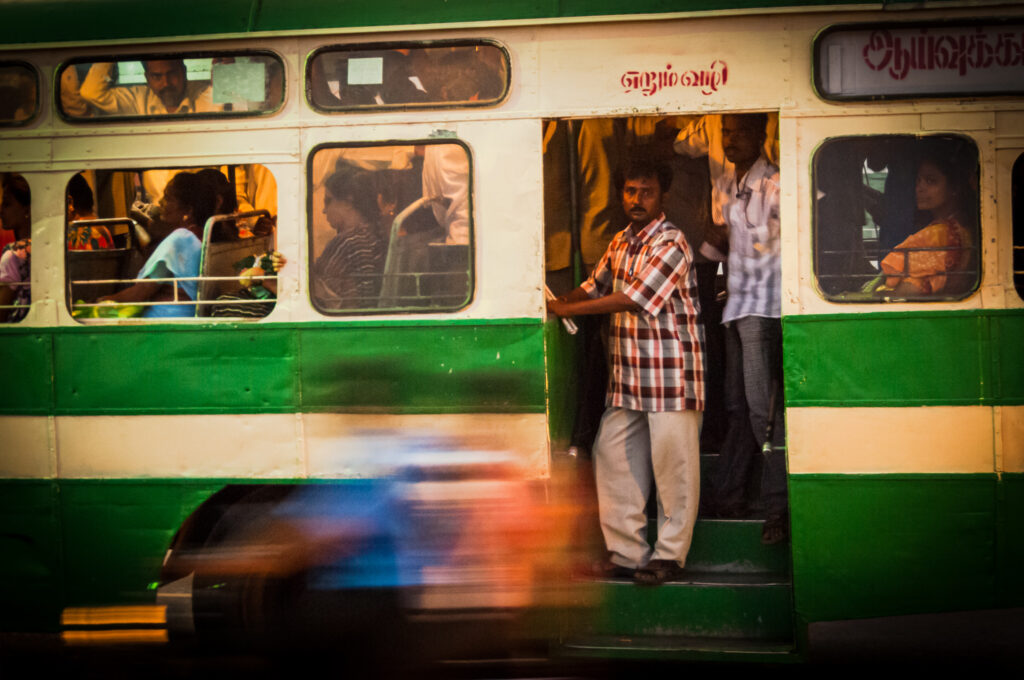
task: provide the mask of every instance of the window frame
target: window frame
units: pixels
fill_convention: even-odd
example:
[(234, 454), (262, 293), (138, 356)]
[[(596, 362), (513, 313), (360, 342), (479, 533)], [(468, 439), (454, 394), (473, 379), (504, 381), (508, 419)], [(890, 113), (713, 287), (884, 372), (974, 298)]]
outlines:
[[(469, 145), (461, 139), (453, 137), (433, 137), (429, 138), (397, 139), (378, 141), (326, 142), (318, 144), (311, 149), (306, 161), (306, 281), (307, 297), (312, 308), (319, 314), (331, 318), (370, 316), (441, 314), (448, 315), (464, 310), (474, 302), (477, 288), (475, 199), (474, 194), (474, 159)], [(469, 222), (468, 262), (467, 275), (468, 284), (465, 298), (457, 305), (449, 307), (382, 307), (354, 308), (346, 310), (324, 310), (317, 302), (313, 294), (314, 252), (315, 244), (313, 236), (314, 212), (314, 190), (317, 185), (313, 180), (314, 157), (321, 151), (335, 149), (400, 146), (440, 145), (441, 144), (455, 144), (461, 147), (466, 154), (469, 168), (467, 193)], [(385, 252), (385, 262), (389, 253)]]
[[(881, 133), (855, 134), (825, 137), (817, 145), (810, 159), (811, 179), (810, 187), (811, 209), (811, 270), (815, 291), (824, 301), (835, 304), (920, 304), (960, 302), (980, 292), (984, 271), (982, 252), (983, 236), (982, 232), (981, 195), (981, 149), (976, 139), (964, 134), (940, 132), (926, 133), (901, 133), (883, 132)], [(913, 296), (889, 296), (842, 298), (853, 290), (835, 294), (827, 293), (820, 283), (819, 254), (820, 239), (819, 234), (818, 166), (822, 152), (833, 143), (848, 140), (865, 140), (898, 138), (919, 141), (930, 139), (959, 140), (968, 144), (974, 151), (976, 162), (977, 192), (974, 210), (975, 226), (971, 234), (977, 241), (971, 246), (977, 251), (973, 259), (976, 264), (974, 284), (964, 292), (952, 295), (942, 293)], [(879, 264), (885, 255), (879, 250)], [(883, 274), (879, 266), (878, 276)]]
[[(263, 48), (253, 49), (238, 49), (180, 52), (158, 52), (107, 54), (81, 57), (77, 56), (61, 61), (54, 71), (54, 106), (60, 119), (72, 125), (86, 125), (130, 122), (137, 123), (154, 123), (187, 120), (232, 120), (240, 118), (256, 118), (274, 115), (283, 109), (288, 99), (288, 81), (286, 63), (282, 56), (274, 50)], [(244, 57), (260, 56), (272, 58), (280, 66), (282, 79), (282, 94), (280, 102), (273, 108), (259, 111), (203, 112), (154, 115), (138, 114), (116, 114), (88, 117), (71, 117), (63, 110), (60, 94), (60, 79), (65, 70), (80, 64), (113, 63), (136, 61), (230, 57)]]
[[(278, 290), (270, 301), (272, 305), (266, 314), (251, 317), (237, 316), (216, 316), (199, 313), (203, 308), (212, 309), (216, 306), (209, 300), (176, 301), (170, 304), (185, 306), (193, 305), (196, 311), (193, 316), (146, 317), (140, 315), (126, 317), (75, 315), (76, 300), (72, 299), (70, 284), (72, 253), (107, 253), (124, 250), (117, 248), (94, 250), (75, 250), (68, 247), (67, 242), (68, 233), (72, 224), (64, 214), (61, 219), (63, 231), (62, 244), (64, 270), (62, 281), (64, 291), (62, 295), (64, 310), (78, 325), (123, 325), (127, 324), (142, 325), (165, 324), (183, 325), (204, 324), (239, 324), (246, 325), (263, 322), (275, 311), (281, 298)], [(176, 170), (195, 173), (203, 169), (220, 166), (206, 165), (184, 167), (123, 167), (97, 169), (101, 172), (124, 173), (135, 175), (150, 171)], [(211, 253), (204, 247), (211, 244), (204, 224), (204, 236), (199, 239), (201, 244), (197, 289), (201, 290), (205, 281), (203, 273)], [(125, 284), (133, 285), (150, 279), (138, 278), (137, 272), (135, 277), (118, 279), (118, 286)], [(115, 220), (135, 223), (135, 218), (130, 215), (120, 217), (97, 218), (101, 220)], [(276, 251), (279, 241), (279, 231), (275, 228), (271, 249)], [(221, 164), (237, 167), (251, 164), (240, 162)], [(279, 271), (265, 276), (280, 281)], [(63, 190), (66, 201), (68, 185), (72, 181), (69, 177)], [(116, 303), (122, 307), (129, 307), (134, 303)], [(147, 261), (149, 257), (142, 259), (142, 266)], [(268, 170), (276, 183), (276, 177)], [(173, 279), (191, 277), (167, 277)], [(206, 276), (216, 278), (216, 274)], [(149, 301), (159, 305), (159, 301)], [(219, 216), (216, 212), (211, 218)], [(245, 243), (241, 240), (234, 243)], [(95, 302), (87, 304), (94, 306)]]
[[(1010, 168), (1010, 246), (1010, 282), (1020, 300), (1024, 300), (1024, 150), (1020, 150)], [(1022, 263), (1020, 269), (1016, 268), (1018, 260)], [(1020, 184), (1015, 180), (1020, 179)]]
[[(304, 72), (304, 86), (305, 100), (310, 109), (320, 114), (329, 115), (360, 113), (376, 113), (415, 110), (452, 110), (494, 107), (504, 104), (510, 96), (512, 81), (512, 65), (510, 53), (506, 47), (498, 41), (490, 38), (464, 38), (416, 41), (396, 41), (361, 43), (344, 43), (319, 46), (307, 56)], [(479, 102), (446, 103), (442, 102), (414, 103), (405, 103), (390, 105), (366, 105), (342, 106), (325, 108), (315, 103), (312, 92), (313, 87), (312, 70), (314, 60), (324, 53), (335, 52), (351, 52), (381, 50), (457, 47), (478, 47), (485, 46), (497, 48), (502, 56), (506, 67), (502, 95), (496, 99)]]
[(0, 60), (0, 68), (7, 67), (24, 67), (35, 78), (36, 94), (33, 111), (29, 117), (21, 121), (4, 121), (0, 120), (0, 129), (5, 129), (26, 127), (37, 121), (40, 115), (42, 108), (43, 90), (42, 85), (43, 81), (38, 70), (32, 63), (18, 59)]

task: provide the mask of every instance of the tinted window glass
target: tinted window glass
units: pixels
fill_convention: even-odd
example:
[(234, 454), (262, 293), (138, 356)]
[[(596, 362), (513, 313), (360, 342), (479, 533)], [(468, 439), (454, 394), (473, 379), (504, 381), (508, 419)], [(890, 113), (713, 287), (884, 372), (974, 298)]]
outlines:
[(31, 301), (30, 269), (31, 265), (31, 193), (29, 185), (23, 176), (15, 173), (0, 173), (0, 260), (0, 322), (11, 323), (20, 321), (28, 313)]
[(35, 71), (25, 63), (0, 62), (0, 126), (20, 125), (29, 122), (35, 115), (38, 109), (38, 85)]
[(465, 146), (452, 142), (435, 142), (410, 145), (327, 146), (317, 149), (310, 159), (310, 290), (315, 308), (327, 314), (452, 310), (468, 304), (472, 288), (470, 158)]
[(310, 102), (314, 107), (327, 111), (391, 108), (488, 105), (502, 100), (508, 91), (509, 65), (506, 53), (494, 44), (478, 42), (423, 45), (412, 44), (370, 45), (325, 48), (317, 52), (309, 62), (307, 85)]
[(971, 140), (948, 136), (920, 137), (888, 135), (832, 139), (824, 143), (814, 157), (815, 214), (814, 218), (815, 272), (819, 287), (829, 300), (865, 302), (876, 301), (960, 299), (976, 289), (980, 274), (979, 254), (978, 152)]
[(77, 60), (59, 69), (60, 94), (59, 109), (65, 118), (76, 120), (115, 118), (255, 115), (277, 109), (283, 101), (284, 91), (283, 69), (278, 57), (264, 53), (189, 53), (170, 55), (147, 55), (126, 60), (89, 62)]
[(259, 318), (271, 312), (276, 300), (276, 193), (276, 183), (270, 172), (260, 165), (233, 165), (204, 168), (82, 171), (71, 178), (66, 189), (66, 285), (69, 308), (76, 319), (145, 317), (154, 320), (203, 317)]

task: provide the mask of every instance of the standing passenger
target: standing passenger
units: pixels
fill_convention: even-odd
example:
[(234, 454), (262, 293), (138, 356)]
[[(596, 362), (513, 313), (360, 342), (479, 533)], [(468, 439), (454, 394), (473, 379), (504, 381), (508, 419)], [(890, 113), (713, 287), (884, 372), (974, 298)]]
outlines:
[[(664, 218), (662, 199), (672, 180), (668, 168), (644, 160), (631, 163), (624, 173), (622, 203), (630, 224), (615, 236), (590, 277), (572, 292), (548, 303), (548, 310), (558, 316), (612, 314), (610, 345), (611, 369), (606, 404), (594, 451), (600, 519), (610, 559), (597, 570), (605, 576), (632, 576), (641, 584), (656, 585), (677, 577), (685, 564), (698, 509), (699, 491), (699, 434), (703, 404), (703, 333), (699, 324), (692, 250), (681, 232)], [(652, 472), (658, 507), (658, 539), (652, 551), (646, 540), (647, 520), (645, 510), (651, 489)]]
[(212, 88), (209, 82), (188, 80), (186, 68), (183, 59), (151, 60), (143, 62), (146, 85), (115, 86), (113, 71), (116, 62), (95, 62), (90, 68), (79, 90), (80, 97), (104, 114), (111, 115), (125, 114), (146, 115), (191, 114), (223, 111), (223, 106), (213, 102)]
[(14, 240), (0, 250), (0, 322), (18, 322), (26, 316), (31, 300), (30, 278), (31, 260), (31, 194), (29, 185), (22, 175), (3, 173), (0, 188), (0, 227), (12, 231)]
[[(779, 542), (788, 537), (788, 519), (782, 414), (780, 221), (779, 216), (779, 169), (768, 160), (763, 151), (766, 118), (764, 114), (728, 115), (722, 117), (722, 143), (725, 157), (733, 164), (716, 181), (716, 191), (723, 197), (722, 214), (728, 233), (728, 297), (723, 315), (726, 332), (727, 400), (734, 401), (745, 395), (752, 432), (761, 441), (765, 441), (770, 421), (772, 426), (771, 450), (765, 458), (761, 493), (767, 515), (761, 539), (766, 545)], [(728, 440), (719, 457), (716, 472), (716, 500), (724, 507), (741, 503), (752, 461), (751, 449), (737, 440)]]

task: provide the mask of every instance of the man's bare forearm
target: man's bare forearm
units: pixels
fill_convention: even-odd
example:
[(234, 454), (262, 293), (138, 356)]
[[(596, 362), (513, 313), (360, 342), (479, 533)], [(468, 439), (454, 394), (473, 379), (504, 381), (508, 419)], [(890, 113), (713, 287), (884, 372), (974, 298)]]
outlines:
[(641, 307), (622, 292), (617, 292), (591, 300), (584, 292), (582, 300), (574, 295), (582, 289), (576, 289), (565, 297), (548, 302), (548, 311), (560, 317), (587, 315), (608, 314), (626, 311), (639, 311)]

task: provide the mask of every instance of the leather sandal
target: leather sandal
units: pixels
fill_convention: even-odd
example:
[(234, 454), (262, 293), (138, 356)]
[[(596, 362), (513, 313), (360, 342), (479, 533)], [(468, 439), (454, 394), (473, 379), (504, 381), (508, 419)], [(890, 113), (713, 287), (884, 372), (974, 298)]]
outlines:
[(789, 538), (789, 531), (788, 516), (787, 514), (769, 516), (764, 523), (762, 530), (761, 542), (765, 545), (772, 545), (780, 543)]
[(671, 560), (656, 559), (651, 561), (645, 566), (636, 570), (634, 577), (634, 581), (639, 585), (657, 586), (669, 581), (675, 580), (682, 576), (684, 570), (676, 562)]
[(596, 562), (591, 566), (590, 575), (597, 578), (614, 579), (633, 579), (637, 570), (616, 564), (607, 558)]

